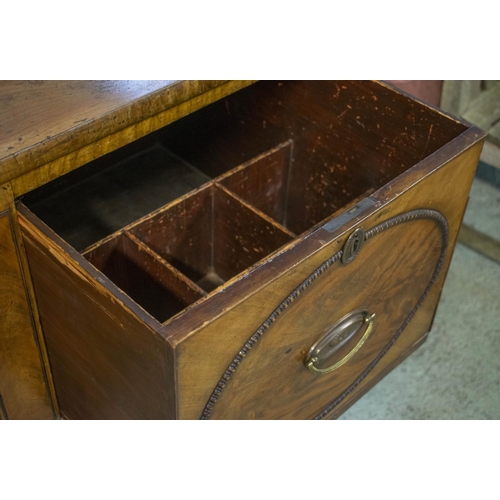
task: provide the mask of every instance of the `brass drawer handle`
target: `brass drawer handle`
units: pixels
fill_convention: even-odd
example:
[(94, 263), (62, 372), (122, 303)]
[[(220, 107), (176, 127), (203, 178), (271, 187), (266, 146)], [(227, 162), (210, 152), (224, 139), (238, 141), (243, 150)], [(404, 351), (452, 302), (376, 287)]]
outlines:
[[(371, 314), (365, 309), (358, 309), (345, 316), (340, 320), (317, 342), (311, 347), (305, 361), (307, 368), (312, 372), (316, 374), (324, 374), (329, 373), (339, 368), (352, 358), (356, 354), (366, 341), (373, 330), (375, 314)], [(326, 360), (342, 347), (345, 343), (357, 333), (362, 326), (366, 326), (366, 329), (359, 341), (350, 352), (337, 362), (325, 368), (321, 368), (317, 366), (321, 361)]]

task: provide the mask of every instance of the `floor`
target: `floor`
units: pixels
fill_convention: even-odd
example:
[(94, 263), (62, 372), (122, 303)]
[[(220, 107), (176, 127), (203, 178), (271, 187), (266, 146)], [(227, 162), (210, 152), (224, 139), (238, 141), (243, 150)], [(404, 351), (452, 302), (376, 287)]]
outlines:
[[(488, 258), (458, 242), (451, 264), (433, 327), (428, 339), (420, 348), (342, 415), (340, 419), (360, 420), (365, 419), (500, 419), (500, 262)], [(500, 241), (500, 184), (483, 180), (485, 176), (478, 175), (474, 181), (464, 223)], [(485, 166), (481, 164), (479, 174), (484, 172)]]

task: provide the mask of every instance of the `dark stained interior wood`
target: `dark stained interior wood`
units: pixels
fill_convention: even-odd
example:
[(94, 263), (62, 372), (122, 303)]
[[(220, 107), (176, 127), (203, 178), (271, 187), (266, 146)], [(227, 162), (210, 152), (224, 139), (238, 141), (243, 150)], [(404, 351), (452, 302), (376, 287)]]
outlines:
[(292, 157), (292, 141), (288, 141), (253, 159), (222, 177), (218, 182), (237, 195), (281, 224), (286, 226), (286, 214), (289, 176), (289, 169)]
[(259, 82), (203, 109), (165, 129), (164, 142), (172, 151), (199, 169), (216, 175), (251, 159), (287, 140), (293, 140), (293, 153), (290, 180), (288, 228), (295, 233), (300, 234), (369, 188), (379, 188), (433, 152), (464, 131), (466, 127), (443, 116), (438, 112), (374, 82), (360, 81), (323, 82), (319, 81)]
[(213, 259), (213, 267), (216, 273), (225, 281), (238, 274), (290, 241), (291, 237), (277, 226), (262, 218), (256, 213), (222, 190), (214, 188), (213, 239), (214, 250)]
[[(254, 165), (248, 167), (248, 179), (241, 179), (242, 172), (231, 180), (226, 179), (236, 191), (252, 188), (248, 183), (253, 182), (255, 194), (249, 200), (294, 233), (301, 234), (368, 190), (376, 190), (441, 147), (466, 129), (463, 124), (453, 121), (430, 108), (375, 82), (363, 81), (326, 82), (322, 81), (261, 82), (245, 88), (174, 123), (119, 151), (106, 155), (51, 185), (31, 193), (23, 202), (79, 251), (155, 209), (244, 163), (256, 159)], [(272, 206), (265, 195), (270, 191), (276, 196)], [(282, 162), (282, 168), (269, 168), (272, 162)], [(280, 148), (285, 142), (290, 146)]]
[(176, 204), (133, 226), (128, 230), (167, 261), (208, 292), (246, 269), (289, 241), (291, 237), (275, 224), (263, 218), (255, 211), (249, 208), (228, 193), (214, 185), (210, 185)]
[(172, 271), (125, 234), (120, 234), (84, 255), (88, 260), (134, 300), (159, 321), (162, 322), (173, 316), (203, 296), (195, 287), (190, 285), (188, 281)]
[(170, 153), (159, 143), (155, 134), (146, 137), (90, 163), (24, 196), (22, 201), (29, 207), (56, 232), (77, 250), (81, 251), (103, 238), (210, 180), (206, 175)]
[(162, 210), (129, 229), (130, 232), (147, 245), (170, 264), (178, 269), (195, 283), (201, 280), (211, 268), (212, 244), (212, 202), (211, 189), (204, 189), (191, 196), (186, 197), (169, 208)]

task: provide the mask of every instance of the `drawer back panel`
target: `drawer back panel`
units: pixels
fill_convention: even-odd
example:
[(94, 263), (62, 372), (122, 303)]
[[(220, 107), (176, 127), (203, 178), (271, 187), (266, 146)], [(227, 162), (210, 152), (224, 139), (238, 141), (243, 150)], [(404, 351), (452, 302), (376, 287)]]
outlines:
[(293, 141), (293, 146), (287, 226), (293, 233), (300, 234), (370, 188), (377, 189), (442, 146), (465, 130), (465, 126), (412, 99), (374, 82), (357, 81), (324, 82), (318, 81), (259, 82), (203, 109), (164, 129), (161, 141), (177, 155), (212, 177), (216, 176), (288, 140)]

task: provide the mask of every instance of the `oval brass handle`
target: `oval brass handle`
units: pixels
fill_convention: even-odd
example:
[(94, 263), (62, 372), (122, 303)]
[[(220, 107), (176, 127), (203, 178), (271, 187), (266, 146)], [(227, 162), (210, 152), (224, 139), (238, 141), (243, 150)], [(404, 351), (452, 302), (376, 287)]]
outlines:
[[(316, 374), (324, 374), (329, 373), (339, 368), (352, 358), (356, 354), (366, 341), (373, 330), (375, 314), (369, 314), (366, 309), (360, 309), (348, 314), (335, 324), (330, 331), (311, 347), (305, 361), (307, 368), (312, 372)], [(359, 341), (350, 352), (337, 362), (325, 368), (321, 368), (317, 366), (320, 357), (325, 351), (329, 354), (333, 353), (348, 341), (358, 331), (360, 327), (351, 330), (357, 324), (361, 325), (366, 325), (366, 329)]]

